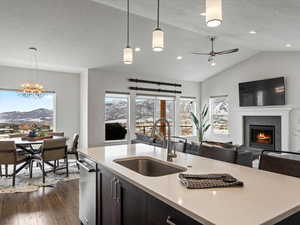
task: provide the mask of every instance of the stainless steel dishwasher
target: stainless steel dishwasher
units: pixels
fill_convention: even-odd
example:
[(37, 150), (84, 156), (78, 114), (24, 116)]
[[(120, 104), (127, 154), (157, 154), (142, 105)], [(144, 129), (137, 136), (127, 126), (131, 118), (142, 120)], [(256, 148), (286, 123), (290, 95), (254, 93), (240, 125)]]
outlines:
[(77, 161), (78, 166), (79, 165), (80, 169), (80, 173), (79, 200), (79, 218), (82, 224), (85, 225), (96, 225), (97, 209), (97, 193), (96, 195), (97, 187), (97, 164), (94, 162), (85, 158)]

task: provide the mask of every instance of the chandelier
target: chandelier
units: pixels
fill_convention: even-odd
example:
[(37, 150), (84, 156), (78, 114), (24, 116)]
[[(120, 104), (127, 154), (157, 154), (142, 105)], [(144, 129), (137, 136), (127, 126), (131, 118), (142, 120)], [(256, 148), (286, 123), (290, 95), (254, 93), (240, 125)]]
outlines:
[(37, 83), (36, 84), (32, 83), (23, 83), (21, 86), (21, 91), (23, 96), (27, 97), (34, 96), (41, 97), (42, 95), (45, 91), (42, 85), (41, 85)]
[[(28, 80), (28, 82), (21, 84), (21, 88), (20, 90), (21, 94), (25, 97), (40, 97), (44, 94), (45, 90), (43, 86), (37, 82), (29, 82)], [(30, 47), (29, 49), (32, 53), (33, 61), (35, 69), (35, 73), (36, 79), (38, 75), (38, 71), (37, 54), (37, 48), (33, 47)]]

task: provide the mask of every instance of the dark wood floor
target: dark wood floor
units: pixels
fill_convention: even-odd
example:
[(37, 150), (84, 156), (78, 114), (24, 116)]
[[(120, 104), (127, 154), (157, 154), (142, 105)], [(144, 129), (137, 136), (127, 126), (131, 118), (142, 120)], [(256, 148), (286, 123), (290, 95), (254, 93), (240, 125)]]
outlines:
[(57, 184), (55, 188), (40, 188), (39, 191), (28, 193), (0, 194), (0, 224), (3, 225), (79, 225), (80, 223), (78, 217), (78, 192), (79, 188), (78, 184), (78, 180)]

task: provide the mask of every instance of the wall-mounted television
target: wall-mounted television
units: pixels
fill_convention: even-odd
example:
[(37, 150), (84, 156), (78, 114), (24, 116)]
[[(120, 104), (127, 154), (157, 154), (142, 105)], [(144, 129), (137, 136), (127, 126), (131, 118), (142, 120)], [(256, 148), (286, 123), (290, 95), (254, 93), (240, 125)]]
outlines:
[(266, 106), (285, 105), (285, 82), (284, 77), (279, 77), (277, 78), (254, 81), (249, 82), (239, 83), (239, 101), (241, 107), (252, 106)]

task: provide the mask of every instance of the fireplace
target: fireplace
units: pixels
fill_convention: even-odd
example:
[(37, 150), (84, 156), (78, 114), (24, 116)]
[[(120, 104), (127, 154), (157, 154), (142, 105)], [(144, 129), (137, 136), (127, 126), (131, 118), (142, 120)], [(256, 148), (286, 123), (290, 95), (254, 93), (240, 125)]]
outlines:
[(249, 146), (259, 148), (272, 150), (275, 149), (275, 126), (257, 125), (250, 125), (249, 127), (250, 131), (249, 132), (250, 136), (249, 141), (250, 141)]
[(281, 116), (243, 116), (244, 122), (243, 128), (244, 142), (244, 146), (251, 150), (259, 152), (262, 150), (275, 150), (280, 151), (281, 149), (282, 140), (281, 135), (282, 137), (281, 128)]

